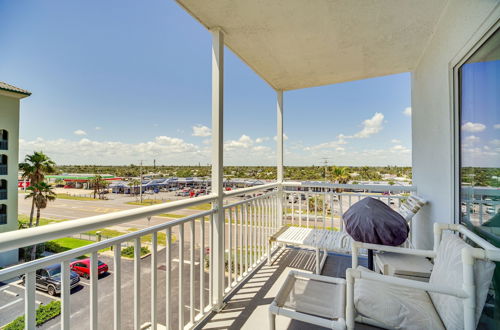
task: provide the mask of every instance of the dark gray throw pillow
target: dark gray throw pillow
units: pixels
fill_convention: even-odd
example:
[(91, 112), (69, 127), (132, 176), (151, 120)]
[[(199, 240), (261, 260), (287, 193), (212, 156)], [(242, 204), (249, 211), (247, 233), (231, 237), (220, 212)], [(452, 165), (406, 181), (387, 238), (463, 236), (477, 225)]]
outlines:
[(402, 216), (380, 200), (369, 197), (367, 197), (352, 205), (343, 215), (343, 219), (346, 230), (354, 240), (368, 243), (395, 246), (399, 246), (405, 242), (408, 236), (409, 228), (405, 220)]

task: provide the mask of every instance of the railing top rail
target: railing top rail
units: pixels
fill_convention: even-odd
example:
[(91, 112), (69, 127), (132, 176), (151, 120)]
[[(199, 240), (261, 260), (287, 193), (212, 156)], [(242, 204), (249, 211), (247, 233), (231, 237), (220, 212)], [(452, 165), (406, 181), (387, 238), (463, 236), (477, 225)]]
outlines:
[(249, 203), (253, 201), (266, 198), (277, 194), (278, 193), (277, 191), (273, 191), (259, 196), (254, 197), (240, 201), (226, 205), (224, 205), (224, 209), (232, 208), (246, 203)]
[(213, 214), (216, 210), (210, 210), (182, 218), (153, 226), (141, 230), (118, 236), (110, 238), (106, 240), (63, 252), (58, 253), (39, 259), (25, 263), (20, 264), (1, 270), (0, 271), (0, 281), (6, 280), (19, 275), (61, 262), (65, 260), (69, 260), (74, 259), (84, 254), (91, 253), (118, 244), (156, 232), (201, 218)]
[(215, 195), (208, 195), (179, 201), (170, 202), (149, 206), (115, 212), (101, 215), (66, 221), (54, 224), (50, 224), (45, 226), (1, 233), (0, 234), (0, 252), (2, 252), (43, 242), (72, 235), (78, 233), (102, 228), (138, 219), (150, 217), (158, 214), (165, 213), (215, 200)]
[(417, 191), (417, 187), (412, 185), (413, 186), (388, 185), (381, 185), (373, 184), (369, 185), (361, 184), (340, 184), (325, 182), (295, 182), (289, 181), (287, 182), (283, 182), (283, 186), (288, 187), (301, 187), (324, 188), (336, 188), (349, 189), (360, 190), (358, 189), (381, 191), (406, 191), (408, 192)]
[(228, 197), (251, 192), (258, 191), (271, 188), (275, 188), (279, 186), (279, 183), (273, 182), (274, 183), (270, 183), (253, 187), (244, 188), (227, 191), (224, 192), (224, 197)]

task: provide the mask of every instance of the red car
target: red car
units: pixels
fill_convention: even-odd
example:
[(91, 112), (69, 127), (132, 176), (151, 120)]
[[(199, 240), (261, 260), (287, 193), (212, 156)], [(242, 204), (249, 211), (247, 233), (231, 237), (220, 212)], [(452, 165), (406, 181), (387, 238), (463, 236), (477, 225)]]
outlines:
[[(77, 273), (79, 275), (87, 279), (91, 278), (90, 277), (90, 259), (88, 258), (86, 259), (78, 260), (71, 263), (70, 264), (70, 269)], [(98, 261), (98, 276), (100, 275), (108, 272), (108, 265), (103, 262), (99, 260)]]

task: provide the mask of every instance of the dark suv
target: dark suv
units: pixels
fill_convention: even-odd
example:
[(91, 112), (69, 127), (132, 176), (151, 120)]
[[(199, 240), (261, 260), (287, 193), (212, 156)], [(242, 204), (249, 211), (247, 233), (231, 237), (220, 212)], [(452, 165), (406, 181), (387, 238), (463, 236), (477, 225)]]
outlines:
[[(61, 264), (56, 264), (37, 270), (36, 273), (36, 288), (45, 291), (47, 291), (48, 294), (53, 296), (61, 292)], [(70, 271), (70, 288), (72, 289), (77, 286), (80, 280), (79, 275), (73, 271)], [(22, 283), (24, 286), (25, 280), (24, 275), (22, 278)]]

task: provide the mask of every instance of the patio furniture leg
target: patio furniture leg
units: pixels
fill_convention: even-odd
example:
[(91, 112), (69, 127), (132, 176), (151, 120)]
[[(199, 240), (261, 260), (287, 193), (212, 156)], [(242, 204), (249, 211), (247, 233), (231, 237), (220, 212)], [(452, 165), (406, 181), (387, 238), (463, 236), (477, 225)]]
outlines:
[(271, 330), (275, 330), (275, 322), (276, 316), (273, 312), (269, 311), (269, 329)]

